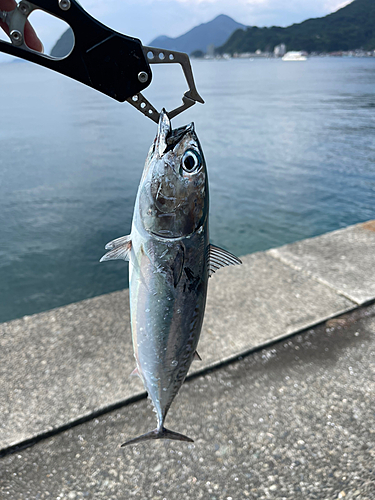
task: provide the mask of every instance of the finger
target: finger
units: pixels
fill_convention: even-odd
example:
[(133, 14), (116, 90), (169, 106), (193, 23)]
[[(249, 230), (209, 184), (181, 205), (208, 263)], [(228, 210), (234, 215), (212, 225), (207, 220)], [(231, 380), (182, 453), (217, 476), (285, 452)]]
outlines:
[[(14, 0), (0, 0), (0, 10), (7, 12), (14, 10), (17, 5), (16, 1)], [(0, 20), (0, 26), (5, 32), (9, 37), (9, 29), (8, 25), (4, 22)]]
[(13, 10), (16, 6), (17, 4), (15, 0), (1, 0), (0, 3), (0, 9), (5, 11), (9, 11)]
[(26, 45), (31, 49), (39, 52), (43, 52), (44, 50), (43, 45), (41, 41), (36, 34), (36, 33), (28, 20), (25, 25), (24, 31), (25, 41)]
[[(24, 30), (25, 42), (27, 46), (31, 49), (39, 52), (43, 52), (43, 45), (38, 37), (35, 32), (29, 21), (26, 21)], [(8, 12), (14, 9), (17, 5), (16, 0), (0, 0), (0, 9)], [(9, 37), (9, 28), (7, 24), (0, 20), (0, 26), (5, 32)]]

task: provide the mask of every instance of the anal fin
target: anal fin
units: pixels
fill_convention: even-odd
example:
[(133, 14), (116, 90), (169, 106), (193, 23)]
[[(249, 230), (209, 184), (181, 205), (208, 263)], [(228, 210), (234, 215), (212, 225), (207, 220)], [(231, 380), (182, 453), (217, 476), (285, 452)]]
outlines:
[(193, 359), (193, 361), (202, 361), (202, 359), (198, 353), (199, 352), (195, 351)]

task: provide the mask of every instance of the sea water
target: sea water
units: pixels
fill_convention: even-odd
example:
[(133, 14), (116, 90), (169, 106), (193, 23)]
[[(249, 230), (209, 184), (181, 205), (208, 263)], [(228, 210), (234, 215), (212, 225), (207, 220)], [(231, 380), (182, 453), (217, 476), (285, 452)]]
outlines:
[[(198, 104), (172, 121), (175, 128), (193, 120), (207, 160), (210, 185), (210, 240), (239, 256), (324, 233), (375, 217), (375, 58), (312, 58), (305, 62), (284, 62), (272, 59), (213, 61), (193, 61), (193, 68), (198, 89), (207, 104)], [(133, 206), (147, 151), (156, 133), (156, 125), (128, 104), (120, 103), (67, 78), (29, 63), (0, 64), (1, 118), (0, 148), (0, 322), (128, 287), (128, 264), (120, 261), (99, 264), (106, 242), (130, 232)], [(187, 88), (178, 65), (161, 65), (156, 68), (152, 84), (145, 94), (156, 107), (168, 109), (180, 105), (182, 94)]]

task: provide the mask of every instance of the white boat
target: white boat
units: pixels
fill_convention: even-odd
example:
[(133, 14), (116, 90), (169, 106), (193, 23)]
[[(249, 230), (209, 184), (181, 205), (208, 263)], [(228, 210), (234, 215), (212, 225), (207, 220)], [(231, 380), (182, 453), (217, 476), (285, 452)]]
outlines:
[(282, 58), (283, 61), (306, 61), (307, 59), (307, 57), (300, 51), (290, 51), (286, 53)]

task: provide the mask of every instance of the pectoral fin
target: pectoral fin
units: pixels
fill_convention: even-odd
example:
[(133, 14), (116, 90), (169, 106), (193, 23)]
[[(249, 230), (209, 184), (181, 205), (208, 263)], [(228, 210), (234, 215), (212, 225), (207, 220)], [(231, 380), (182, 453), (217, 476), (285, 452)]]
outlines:
[(185, 254), (184, 248), (181, 244), (178, 249), (175, 257), (174, 262), (171, 266), (172, 271), (173, 275), (174, 287), (176, 288), (180, 280), (182, 274), (184, 262), (184, 258)]
[(123, 237), (116, 239), (108, 243), (105, 247), (105, 249), (110, 249), (110, 251), (105, 254), (99, 261), (102, 262), (112, 260), (122, 259), (129, 262), (129, 257), (132, 245), (131, 239), (130, 235), (128, 235)]
[(107, 243), (105, 247), (106, 250), (112, 250), (117, 248), (127, 243), (130, 243), (131, 245), (131, 236), (129, 235), (125, 235), (127, 236), (120, 237)]
[(242, 264), (242, 261), (232, 254), (221, 248), (214, 245), (210, 244), (208, 250), (208, 267), (209, 277), (220, 268), (231, 265), (237, 265)]

